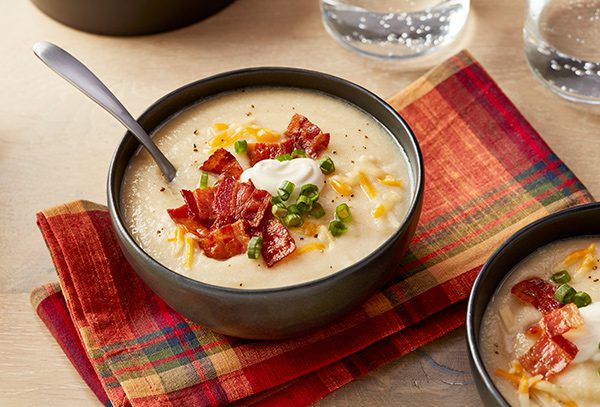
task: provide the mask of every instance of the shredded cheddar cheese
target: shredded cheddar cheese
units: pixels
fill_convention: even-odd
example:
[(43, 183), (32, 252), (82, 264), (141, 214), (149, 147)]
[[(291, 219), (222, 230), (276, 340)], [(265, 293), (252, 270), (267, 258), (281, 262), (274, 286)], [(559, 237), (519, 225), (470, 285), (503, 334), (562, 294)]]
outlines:
[(375, 189), (372, 184), (363, 172), (359, 172), (358, 174), (359, 178), (359, 181), (361, 188), (368, 198), (372, 200), (376, 197), (377, 193)]
[(315, 242), (311, 243), (309, 243), (303, 246), (298, 248), (296, 252), (299, 256), (300, 255), (307, 252), (317, 250), (323, 251), (326, 247), (323, 243)]
[(384, 215), (386, 211), (384, 204), (380, 203), (375, 206), (371, 213), (374, 218), (378, 218)]
[(195, 239), (189, 235), (185, 237), (186, 257), (185, 268), (190, 269), (193, 263), (194, 256), (195, 250)]
[(259, 142), (278, 142), (281, 136), (280, 133), (270, 129), (260, 127), (252, 123), (254, 121), (249, 121), (241, 124), (235, 124), (217, 123), (212, 126), (211, 129), (213, 136), (208, 142), (211, 152), (213, 152), (220, 148), (226, 148), (231, 146), (237, 141), (243, 139), (253, 139)]
[(320, 225), (313, 222), (305, 221), (302, 226), (298, 227), (298, 231), (304, 235), (309, 236), (313, 236), (317, 234), (318, 234), (319, 228)]
[(378, 182), (385, 186), (400, 187), (402, 186), (402, 181), (400, 180), (395, 179), (390, 175), (385, 175), (385, 177), (378, 177), (376, 178)]
[(335, 177), (331, 177), (329, 181), (329, 183), (336, 192), (342, 196), (347, 196), (352, 194), (352, 187), (349, 185), (340, 181), (339, 179)]
[(566, 256), (562, 263), (563, 266), (570, 266), (574, 264), (578, 261), (582, 260), (588, 255), (593, 255), (596, 246), (592, 243), (590, 246), (585, 249), (578, 250), (573, 252)]

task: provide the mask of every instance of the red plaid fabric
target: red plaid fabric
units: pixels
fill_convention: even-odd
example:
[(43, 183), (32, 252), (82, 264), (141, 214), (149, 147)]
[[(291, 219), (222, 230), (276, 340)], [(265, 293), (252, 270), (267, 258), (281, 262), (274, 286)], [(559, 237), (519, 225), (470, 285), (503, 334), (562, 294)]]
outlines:
[(76, 368), (105, 405), (220, 405), (235, 401), (247, 404), (281, 404), (304, 405), (314, 402), (357, 377), (452, 330), (464, 322), (464, 302), (482, 263), (503, 240), (526, 224), (556, 210), (593, 200), (585, 188), (552, 152), (481, 67), (466, 51), (443, 63), (390, 101), (413, 127), (423, 151), (426, 171), (425, 202), (419, 227), (404, 262), (398, 266), (397, 277), (359, 309), (334, 324), (302, 338), (280, 341), (249, 341), (221, 336), (181, 317), (162, 302), (138, 278), (125, 261), (117, 245), (105, 207), (81, 200), (40, 212), (37, 219), (57, 269), (60, 285), (47, 285), (32, 292), (33, 305)]

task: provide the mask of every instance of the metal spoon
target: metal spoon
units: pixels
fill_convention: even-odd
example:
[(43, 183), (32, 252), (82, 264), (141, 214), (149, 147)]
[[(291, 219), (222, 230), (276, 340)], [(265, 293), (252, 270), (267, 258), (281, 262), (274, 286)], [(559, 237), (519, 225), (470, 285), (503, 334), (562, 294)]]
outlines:
[(89, 69), (73, 56), (61, 48), (51, 43), (42, 41), (34, 44), (33, 49), (34, 54), (49, 67), (111, 114), (125, 126), (141, 143), (148, 151), (159, 167), (167, 181), (171, 182), (175, 177), (176, 169), (158, 148), (142, 127), (137, 122), (113, 94)]

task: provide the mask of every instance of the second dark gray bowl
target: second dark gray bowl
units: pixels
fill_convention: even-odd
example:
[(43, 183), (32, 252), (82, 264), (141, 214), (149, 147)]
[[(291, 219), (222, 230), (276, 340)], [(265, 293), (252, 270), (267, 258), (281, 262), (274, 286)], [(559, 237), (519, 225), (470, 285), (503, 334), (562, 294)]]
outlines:
[(468, 303), (466, 322), (468, 349), (469, 357), (476, 385), (485, 406), (509, 407), (508, 403), (494, 384), (490, 374), (486, 369), (481, 355), (479, 351), (480, 330), (485, 310), (496, 291), (514, 267), (537, 249), (555, 241), (572, 237), (591, 235), (600, 235), (600, 203), (592, 203), (571, 208), (552, 214), (530, 224), (517, 232), (512, 236), (501, 246), (496, 251), (484, 265), (473, 286)]
[(138, 120), (150, 134), (171, 117), (202, 100), (220, 93), (253, 86), (277, 86), (302, 88), (320, 91), (348, 101), (372, 115), (387, 128), (406, 152), (413, 177), (411, 200), (406, 218), (397, 231), (369, 256), (336, 274), (310, 282), (280, 288), (249, 290), (219, 287), (193, 280), (170, 270), (153, 259), (138, 246), (126, 228), (121, 215), (120, 203), (121, 185), (126, 166), (140, 144), (128, 132), (118, 147), (110, 167), (108, 182), (108, 206), (117, 237), (127, 259), (138, 274), (153, 291), (175, 310), (190, 319), (223, 334), (252, 339), (275, 339), (301, 335), (331, 322), (345, 314), (363, 302), (393, 276), (415, 230), (422, 206), (423, 192), (423, 162), (416, 139), (407, 124), (388, 104), (362, 87), (336, 77), (317, 72), (288, 68), (251, 68), (222, 74), (189, 84), (165, 96), (150, 107)]

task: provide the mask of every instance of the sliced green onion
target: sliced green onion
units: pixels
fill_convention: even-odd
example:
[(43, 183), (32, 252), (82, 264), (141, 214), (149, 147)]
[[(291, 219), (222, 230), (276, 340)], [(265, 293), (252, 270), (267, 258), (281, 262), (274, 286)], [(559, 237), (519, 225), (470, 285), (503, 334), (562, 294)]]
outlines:
[(312, 208), (312, 202), (309, 197), (308, 197), (304, 195), (300, 195), (297, 200), (296, 203), (297, 208), (302, 212), (310, 212)]
[(278, 189), (278, 194), (282, 201), (287, 201), (292, 193), (295, 187), (293, 183), (286, 180), (281, 183)]
[(562, 270), (560, 271), (555, 273), (551, 276), (551, 280), (554, 282), (558, 284), (562, 284), (567, 283), (571, 280), (571, 278), (567, 270)]
[(315, 218), (320, 218), (325, 215), (325, 212), (322, 206), (322, 205), (317, 202), (316, 201), (313, 205), (310, 215)]
[(281, 218), (285, 217), (288, 213), (288, 211), (284, 204), (276, 204), (274, 205), (272, 205), (272, 211), (273, 215), (279, 218)]
[(297, 227), (301, 226), (304, 222), (301, 215), (296, 213), (289, 213), (283, 220), (284, 224), (289, 227)]
[(283, 154), (275, 157), (275, 160), (282, 161), (287, 161), (292, 160), (292, 155), (288, 153), (287, 154)]
[(600, 350), (600, 341), (598, 344), (598, 350)]
[(249, 241), (247, 254), (248, 258), (253, 259), (257, 259), (260, 257), (263, 241), (262, 237), (258, 236), (253, 236)]
[(246, 152), (247, 150), (247, 141), (243, 139), (241, 140), (237, 140), (234, 145), (234, 148), (237, 155), (242, 154)]
[(325, 157), (321, 159), (319, 163), (321, 171), (326, 175), (331, 173), (335, 171), (335, 165), (331, 158), (329, 157)]
[(564, 304), (571, 303), (576, 292), (571, 286), (565, 283), (565, 284), (560, 285), (557, 289), (555, 293), (555, 299), (561, 303)]
[(272, 196), (271, 201), (272, 205), (283, 204), (283, 202), (279, 196), (275, 195), (276, 196)]
[(200, 188), (203, 189), (208, 187), (209, 176), (208, 173), (204, 172), (202, 172), (200, 182)]
[(352, 220), (352, 215), (350, 209), (346, 203), (342, 203), (336, 207), (336, 217), (337, 219), (342, 221), (342, 222), (346, 223)]
[(292, 158), (305, 158), (306, 156), (305, 150), (301, 149), (294, 149), (291, 154)]
[(287, 206), (288, 213), (295, 214), (300, 214), (300, 210), (298, 208), (296, 204), (292, 204), (292, 205)]
[(320, 195), (319, 189), (316, 185), (312, 184), (309, 183), (302, 186), (301, 189), (300, 194), (309, 198), (311, 202), (313, 202), (317, 201)]
[(585, 292), (582, 291), (578, 291), (573, 297), (573, 301), (572, 302), (579, 308), (585, 307), (591, 304), (592, 300), (589, 294)]
[(343, 222), (339, 220), (335, 219), (330, 222), (328, 226), (328, 229), (333, 236), (340, 236), (347, 232), (347, 225)]

